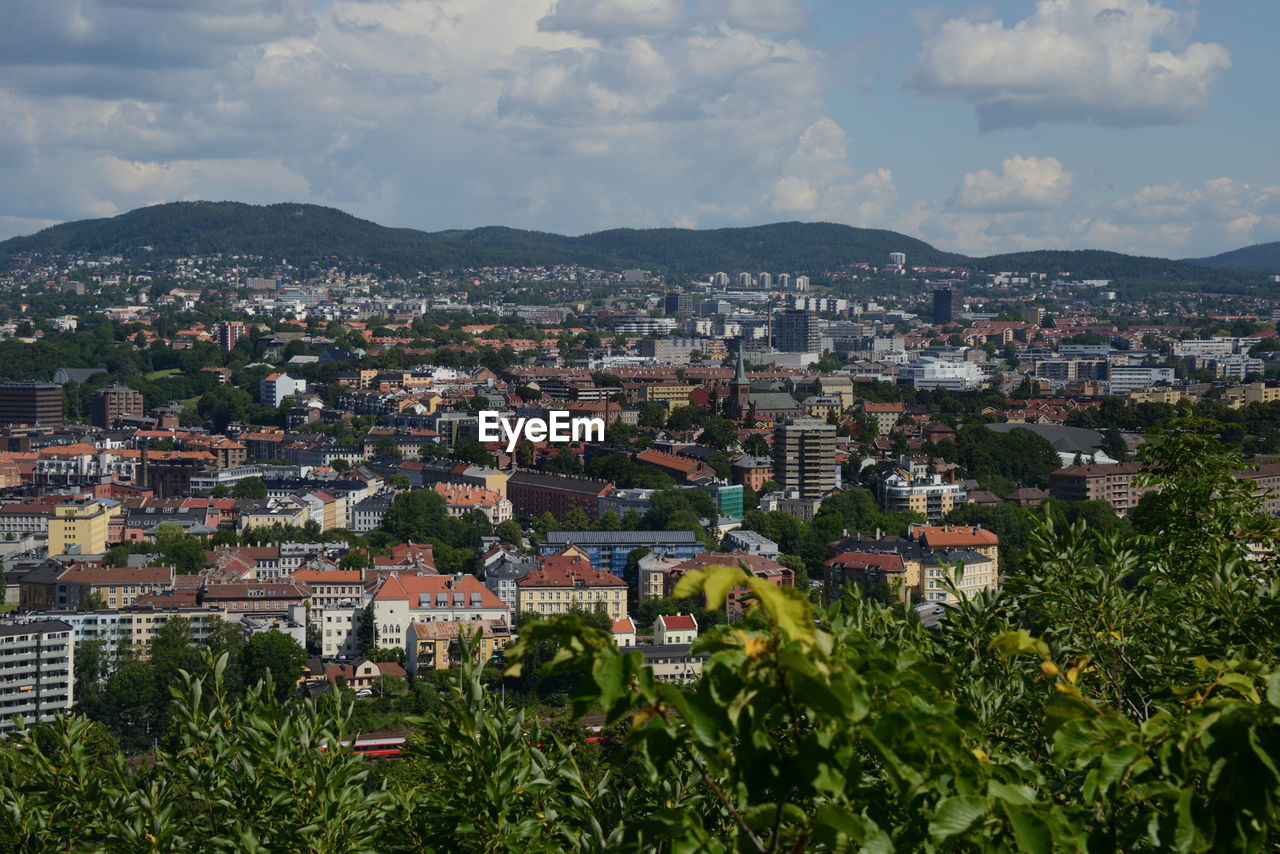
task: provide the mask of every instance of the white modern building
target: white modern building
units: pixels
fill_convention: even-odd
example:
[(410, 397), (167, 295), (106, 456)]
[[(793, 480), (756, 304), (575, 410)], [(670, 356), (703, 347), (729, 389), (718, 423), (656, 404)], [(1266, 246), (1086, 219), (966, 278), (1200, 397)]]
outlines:
[(951, 361), (932, 356), (923, 356), (901, 368), (899, 375), (899, 383), (911, 383), (915, 389), (945, 389), (957, 391), (964, 391), (979, 388), (983, 383), (983, 373), (978, 363), (967, 361)]
[(260, 402), (265, 406), (278, 407), (287, 398), (297, 394), (305, 393), (307, 387), (305, 379), (295, 379), (284, 373), (272, 373), (263, 378), (260, 383)]

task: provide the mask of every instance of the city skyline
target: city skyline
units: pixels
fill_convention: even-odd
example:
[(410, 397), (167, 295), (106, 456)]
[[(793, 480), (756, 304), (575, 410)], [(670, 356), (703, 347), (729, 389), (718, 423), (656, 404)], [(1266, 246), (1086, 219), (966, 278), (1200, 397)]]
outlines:
[(1143, 0), (1052, 0), (871, 9), (827, 2), (547, 0), (513, 9), (493, 3), (336, 0), (204, 5), (95, 1), (22, 7), (0, 40), (0, 93), (10, 118), (0, 130), (1, 237), (30, 233), (55, 222), (119, 213), (145, 204), (193, 198), (319, 202), (386, 224), (431, 230), (497, 224), (574, 234), (614, 227), (718, 227), (790, 220), (825, 220), (901, 231), (948, 250), (984, 254), (1034, 248), (1093, 248), (1192, 258), (1280, 238), (1280, 170), (1268, 155), (1277, 120), (1263, 89), (1269, 52), (1263, 40), (1278, 11)]

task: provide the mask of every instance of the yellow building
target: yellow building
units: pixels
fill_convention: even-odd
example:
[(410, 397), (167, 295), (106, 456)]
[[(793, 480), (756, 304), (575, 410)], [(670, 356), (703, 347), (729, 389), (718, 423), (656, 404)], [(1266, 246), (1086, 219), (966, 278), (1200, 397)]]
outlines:
[(1224, 390), (1223, 397), (1224, 401), (1233, 408), (1237, 408), (1254, 403), (1268, 403), (1280, 400), (1280, 386), (1271, 386), (1262, 382), (1237, 385)]
[(689, 405), (689, 396), (696, 386), (681, 384), (655, 384), (644, 387), (644, 401), (649, 402), (659, 402), (666, 403), (670, 409)]
[(49, 557), (72, 553), (101, 555), (107, 551), (108, 533), (111, 511), (105, 504), (96, 499), (80, 499), (57, 505), (53, 517), (49, 520), (48, 535)]
[(1201, 396), (1176, 389), (1152, 388), (1148, 389), (1130, 392), (1127, 399), (1132, 406), (1141, 403), (1160, 403), (1175, 405), (1184, 400), (1194, 404), (1200, 400)]
[(626, 582), (611, 573), (595, 570), (588, 561), (577, 555), (565, 556), (540, 556), (538, 568), (517, 580), (517, 613), (547, 616), (566, 613), (573, 609), (592, 611), (603, 608), (613, 620), (623, 619), (628, 613), (628, 590)]
[(460, 663), (465, 643), (475, 643), (473, 659), (478, 662), (488, 661), (499, 651), (505, 648), (512, 638), (509, 626), (504, 621), (486, 620), (411, 622), (406, 633), (406, 672), (411, 676), (417, 675), (418, 671), (446, 670)]
[(823, 396), (837, 396), (840, 400), (841, 412), (854, 407), (857, 401), (859, 388), (849, 376), (823, 376), (818, 381), (818, 388)]

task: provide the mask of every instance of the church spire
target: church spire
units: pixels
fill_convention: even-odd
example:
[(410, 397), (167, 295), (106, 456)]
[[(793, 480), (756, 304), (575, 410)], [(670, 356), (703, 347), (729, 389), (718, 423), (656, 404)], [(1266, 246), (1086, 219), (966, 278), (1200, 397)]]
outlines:
[(744, 357), (744, 347), (740, 344), (738, 351), (738, 358), (733, 383), (735, 385), (741, 385), (750, 384), (746, 375)]

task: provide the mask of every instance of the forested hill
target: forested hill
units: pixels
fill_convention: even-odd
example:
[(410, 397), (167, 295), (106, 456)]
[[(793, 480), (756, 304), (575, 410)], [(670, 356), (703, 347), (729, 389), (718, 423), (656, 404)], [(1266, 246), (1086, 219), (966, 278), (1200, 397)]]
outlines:
[(1273, 273), (1280, 273), (1280, 241), (1258, 244), (1208, 257), (1196, 259), (1187, 259), (1187, 262), (1212, 268), (1249, 271), (1267, 271)]
[(500, 265), (576, 264), (608, 270), (633, 267), (692, 274), (769, 270), (801, 272), (834, 269), (855, 261), (887, 262), (890, 251), (905, 251), (913, 263), (935, 264), (965, 263), (963, 256), (942, 252), (922, 241), (892, 232), (824, 223), (790, 223), (702, 231), (685, 229), (615, 229), (577, 237), (499, 227), (435, 232), (387, 228), (331, 208), (302, 204), (250, 205), (232, 202), (181, 202), (142, 208), (111, 218), (66, 223), (0, 243), (0, 256), (41, 253), (196, 255), (218, 253), (248, 254), (299, 261), (333, 257), (379, 264), (403, 272)]
[(910, 264), (967, 266), (980, 271), (1010, 270), (1072, 273), (1076, 277), (1184, 281), (1211, 280), (1235, 276), (1182, 262), (1093, 251), (1043, 251), (975, 258), (941, 251), (924, 242), (895, 232), (826, 223), (779, 223), (752, 227), (705, 230), (677, 229), (614, 229), (576, 237), (499, 227), (431, 232), (381, 226), (332, 208), (292, 203), (261, 206), (232, 202), (178, 202), (143, 208), (109, 218), (64, 223), (31, 235), (0, 242), (0, 258), (31, 253), (154, 255), (248, 254), (299, 262), (328, 258), (381, 265), (388, 270), (405, 273), (479, 266), (573, 264), (605, 269), (638, 268), (689, 275), (748, 270), (811, 272), (836, 269), (853, 262), (887, 263), (889, 252), (904, 251)]

